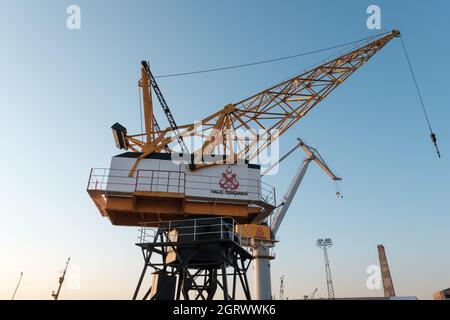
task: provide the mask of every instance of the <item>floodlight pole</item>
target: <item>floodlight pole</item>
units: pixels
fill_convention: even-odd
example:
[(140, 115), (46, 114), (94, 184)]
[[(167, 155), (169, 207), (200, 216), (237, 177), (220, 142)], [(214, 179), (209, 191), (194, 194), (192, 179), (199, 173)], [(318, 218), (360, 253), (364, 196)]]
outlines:
[(331, 273), (330, 265), (327, 251), (332, 245), (331, 239), (320, 239), (318, 240), (317, 241), (317, 246), (322, 249), (324, 253), (325, 267), (326, 275), (326, 279), (328, 295), (328, 299), (335, 299), (334, 290)]

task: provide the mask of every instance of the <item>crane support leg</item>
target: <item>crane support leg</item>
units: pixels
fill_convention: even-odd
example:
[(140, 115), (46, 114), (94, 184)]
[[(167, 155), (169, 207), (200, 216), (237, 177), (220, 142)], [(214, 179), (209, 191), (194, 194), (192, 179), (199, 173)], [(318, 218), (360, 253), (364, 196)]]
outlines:
[(261, 245), (255, 247), (253, 253), (254, 262), (253, 269), (253, 282), (254, 288), (253, 296), (255, 300), (272, 300), (271, 285), (271, 279), (270, 260), (274, 259), (270, 254), (270, 247)]

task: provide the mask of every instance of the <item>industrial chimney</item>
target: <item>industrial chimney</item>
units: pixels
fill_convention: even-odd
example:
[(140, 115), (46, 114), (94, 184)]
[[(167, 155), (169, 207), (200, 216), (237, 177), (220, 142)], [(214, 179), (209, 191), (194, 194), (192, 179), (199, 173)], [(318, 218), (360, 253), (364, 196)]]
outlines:
[(389, 267), (384, 247), (383, 245), (377, 245), (379, 257), (381, 272), (384, 291), (384, 296), (387, 297), (394, 297), (396, 296), (393, 283), (391, 276)]

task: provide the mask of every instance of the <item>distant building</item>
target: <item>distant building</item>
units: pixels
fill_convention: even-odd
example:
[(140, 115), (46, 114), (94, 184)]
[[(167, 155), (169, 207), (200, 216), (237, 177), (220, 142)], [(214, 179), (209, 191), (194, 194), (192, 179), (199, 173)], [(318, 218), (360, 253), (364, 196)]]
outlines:
[[(394, 297), (340, 297), (333, 299), (336, 300), (417, 300), (419, 299), (415, 296), (396, 296)], [(314, 298), (310, 300), (328, 300), (330, 299), (324, 298)], [(294, 300), (301, 300), (299, 299), (291, 299)]]
[(342, 298), (336, 298), (336, 300), (418, 300), (416, 296), (392, 296), (390, 297), (360, 297)]
[(439, 291), (433, 294), (434, 301), (435, 300), (450, 300), (450, 288), (447, 288), (447, 289)]

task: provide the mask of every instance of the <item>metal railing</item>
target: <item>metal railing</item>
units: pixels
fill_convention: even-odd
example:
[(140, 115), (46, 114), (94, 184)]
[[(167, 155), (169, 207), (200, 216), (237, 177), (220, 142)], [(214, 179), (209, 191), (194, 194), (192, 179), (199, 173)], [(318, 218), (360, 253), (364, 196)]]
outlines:
[(87, 190), (109, 191), (124, 192), (134, 192), (138, 191), (153, 192), (166, 192), (185, 193), (185, 188), (186, 174), (180, 171), (158, 170), (137, 170), (133, 176), (129, 176), (130, 171), (122, 169), (93, 168), (91, 170)]
[(176, 242), (181, 243), (201, 241), (208, 241), (229, 240), (241, 245), (241, 237), (236, 231), (237, 222), (233, 219), (229, 217), (218, 217), (216, 218), (205, 218), (178, 220), (161, 222), (143, 223), (139, 229), (139, 243), (170, 242)]
[[(246, 191), (244, 192), (229, 190), (224, 190), (219, 187), (217, 182), (222, 178), (219, 176), (192, 174), (180, 171), (158, 170), (146, 170), (138, 169), (132, 177), (129, 176), (130, 171), (123, 169), (93, 168), (90, 173), (87, 190), (107, 191), (132, 193), (137, 191), (146, 192), (165, 192), (182, 193), (188, 196), (199, 197), (220, 198), (226, 197), (254, 201), (259, 200), (276, 207), (276, 201), (275, 188), (257, 179), (243, 178), (239, 178), (239, 188)], [(211, 192), (216, 189), (225, 194), (224, 196), (213, 194)]]

